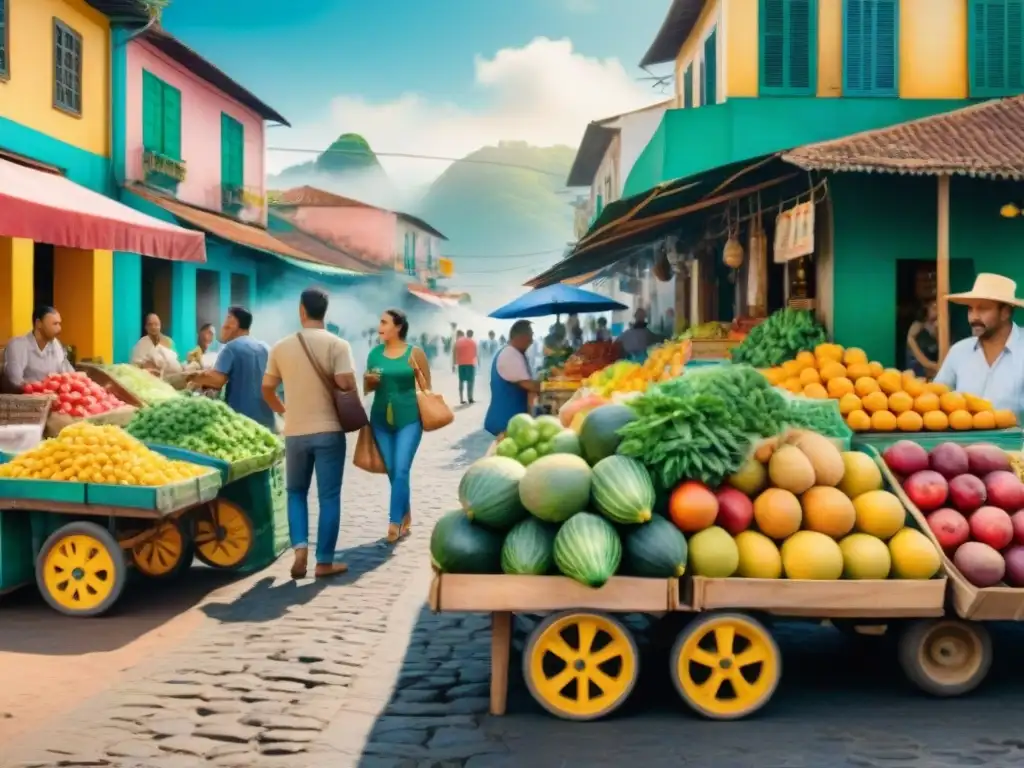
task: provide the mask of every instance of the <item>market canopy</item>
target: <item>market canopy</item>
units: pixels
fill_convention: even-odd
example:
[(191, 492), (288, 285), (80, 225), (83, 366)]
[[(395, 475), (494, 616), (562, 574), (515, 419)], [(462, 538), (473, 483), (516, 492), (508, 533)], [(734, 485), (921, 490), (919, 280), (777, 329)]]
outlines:
[(548, 316), (552, 315), (610, 311), (618, 309), (627, 309), (626, 305), (605, 296), (569, 285), (557, 284), (529, 292), (491, 313), (490, 317), (498, 319), (516, 319)]
[(166, 260), (200, 262), (206, 261), (205, 240), (202, 234), (157, 219), (86, 188), (58, 174), (32, 168), (0, 158), (0, 235), (27, 239), (60, 247), (128, 252)]

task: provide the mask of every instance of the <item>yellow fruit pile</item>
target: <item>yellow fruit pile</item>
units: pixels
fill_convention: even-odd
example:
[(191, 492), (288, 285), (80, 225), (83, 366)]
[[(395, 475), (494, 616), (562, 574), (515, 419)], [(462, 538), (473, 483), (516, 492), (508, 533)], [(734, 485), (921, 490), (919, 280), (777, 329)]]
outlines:
[(813, 352), (805, 351), (780, 366), (761, 371), (772, 384), (811, 398), (836, 400), (849, 427), (855, 432), (874, 431), (884, 432), (899, 431), (989, 430), (1016, 426), (1016, 414), (1007, 410), (995, 410), (989, 401), (968, 393), (951, 392), (945, 385), (927, 382), (908, 370), (886, 369), (878, 362), (868, 360), (864, 350), (832, 344), (821, 344)]
[(137, 486), (160, 486), (187, 480), (209, 472), (207, 468), (185, 462), (170, 460), (151, 450), (118, 427), (109, 425), (100, 426), (85, 422), (78, 422), (64, 428), (57, 437), (46, 440), (34, 448), (19, 455), (8, 463), (0, 466), (0, 478), (42, 479)]
[(669, 341), (650, 349), (647, 358), (643, 364), (623, 360), (615, 363), (593, 374), (583, 381), (585, 386), (607, 397), (615, 393), (636, 392), (645, 392), (650, 384), (680, 376), (690, 356), (690, 341)]

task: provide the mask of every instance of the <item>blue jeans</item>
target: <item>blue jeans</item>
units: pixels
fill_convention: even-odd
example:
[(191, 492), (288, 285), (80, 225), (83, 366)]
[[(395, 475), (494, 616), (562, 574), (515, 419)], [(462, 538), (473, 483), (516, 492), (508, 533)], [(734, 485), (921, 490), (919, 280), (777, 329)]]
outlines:
[(290, 538), (293, 549), (309, 547), (309, 518), (308, 499), (314, 468), (316, 473), (319, 513), (316, 549), (316, 564), (329, 564), (333, 562), (340, 527), (342, 482), (346, 451), (346, 439), (343, 431), (312, 434), (285, 438), (287, 507)]
[(411, 467), (423, 434), (421, 422), (417, 421), (396, 430), (390, 427), (373, 424), (372, 428), (377, 445), (387, 470), (391, 485), (391, 493), (389, 511), (389, 523), (399, 525), (410, 509), (411, 487)]

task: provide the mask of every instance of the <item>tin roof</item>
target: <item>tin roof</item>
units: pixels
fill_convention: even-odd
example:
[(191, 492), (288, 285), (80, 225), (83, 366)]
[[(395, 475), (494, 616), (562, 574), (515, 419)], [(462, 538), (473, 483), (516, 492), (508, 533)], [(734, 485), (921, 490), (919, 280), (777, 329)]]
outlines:
[(700, 15), (705, 0), (673, 0), (662, 24), (654, 40), (640, 62), (639, 67), (646, 67), (675, 60), (682, 46), (692, 31)]

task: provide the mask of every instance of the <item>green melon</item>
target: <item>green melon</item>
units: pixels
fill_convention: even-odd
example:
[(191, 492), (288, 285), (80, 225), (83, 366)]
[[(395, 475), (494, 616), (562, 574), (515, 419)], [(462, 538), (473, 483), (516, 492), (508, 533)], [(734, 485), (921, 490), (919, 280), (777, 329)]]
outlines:
[(549, 415), (543, 415), (536, 418), (535, 422), (540, 436), (540, 441), (547, 441), (564, 429), (557, 416)]
[(557, 528), (536, 518), (529, 517), (513, 527), (506, 537), (501, 551), (501, 563), (502, 571), (507, 574), (530, 575), (543, 575), (553, 571), (553, 547)]
[(527, 467), (525, 475), (519, 483), (519, 497), (522, 504), (528, 511), (541, 520), (551, 523), (561, 523), (587, 507), (590, 498), (591, 484), (591, 469), (581, 457), (565, 454), (553, 454), (536, 459)]
[(550, 452), (555, 454), (559, 453), (577, 455), (582, 455), (582, 452), (579, 440), (579, 436), (571, 429), (563, 429), (553, 437), (550, 441), (551, 448)]
[(594, 466), (592, 472), (592, 501), (598, 511), (611, 521), (620, 524), (636, 524), (650, 521), (655, 501), (655, 490), (649, 474), (643, 464), (635, 459), (614, 454), (603, 459)]
[(439, 519), (431, 533), (430, 552), (432, 561), (439, 570), (446, 573), (477, 574), (500, 574), (501, 564), (502, 535), (483, 526), (474, 524), (461, 509), (446, 514)]
[(612, 525), (599, 515), (587, 512), (580, 512), (563, 524), (555, 537), (553, 557), (558, 570), (566, 576), (584, 585), (595, 588), (603, 586), (618, 570), (622, 556), (622, 548), (619, 536)]
[(636, 419), (634, 411), (626, 405), (610, 404), (593, 409), (586, 417), (580, 431), (580, 442), (583, 456), (591, 466), (607, 457), (615, 454), (622, 439), (617, 433), (620, 428)]
[(474, 462), (462, 477), (458, 491), (460, 504), (470, 520), (498, 530), (507, 530), (528, 515), (519, 500), (519, 485), (527, 470), (516, 460), (500, 456), (490, 456)]
[(687, 541), (677, 527), (663, 517), (654, 516), (648, 523), (630, 528), (624, 539), (623, 545), (625, 566), (629, 573), (636, 576), (654, 578), (670, 578), (683, 576), (687, 561)]

